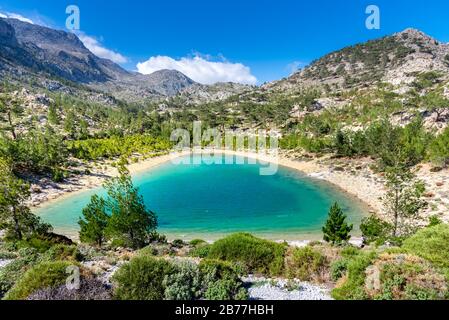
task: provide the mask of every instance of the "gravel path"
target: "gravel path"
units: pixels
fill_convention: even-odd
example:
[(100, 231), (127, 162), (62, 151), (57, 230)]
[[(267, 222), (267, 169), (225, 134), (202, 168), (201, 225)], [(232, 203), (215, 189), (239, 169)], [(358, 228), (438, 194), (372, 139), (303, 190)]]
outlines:
[(306, 282), (281, 279), (271, 279), (260, 277), (249, 276), (242, 279), (247, 284), (250, 300), (332, 300), (329, 289)]

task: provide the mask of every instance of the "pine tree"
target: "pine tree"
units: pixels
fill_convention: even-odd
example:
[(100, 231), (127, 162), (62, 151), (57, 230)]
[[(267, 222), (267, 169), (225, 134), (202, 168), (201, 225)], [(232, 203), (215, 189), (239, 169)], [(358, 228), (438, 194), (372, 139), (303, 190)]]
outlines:
[(58, 125), (59, 123), (59, 117), (58, 117), (56, 105), (52, 103), (49, 107), (48, 112), (48, 119), (49, 123), (53, 124), (54, 125)]
[(350, 233), (353, 229), (353, 225), (348, 225), (346, 221), (346, 216), (343, 212), (338, 203), (334, 203), (331, 207), (328, 215), (328, 219), (325, 225), (322, 229), (324, 236), (324, 240), (333, 244), (340, 244), (349, 240), (350, 238)]
[(106, 229), (108, 225), (109, 219), (110, 219), (106, 211), (106, 203), (104, 199), (96, 195), (91, 197), (91, 202), (82, 210), (83, 218), (80, 219), (78, 223), (80, 226), (80, 230), (79, 235), (80, 241), (86, 243), (97, 244), (100, 248), (106, 239)]
[(151, 233), (155, 232), (157, 225), (157, 219), (155, 213), (147, 209), (144, 203), (143, 198), (138, 192), (138, 190), (133, 184), (128, 171), (124, 166), (120, 166), (119, 171), (120, 175), (110, 180), (105, 183), (105, 188), (108, 194), (108, 198), (106, 204), (111, 213), (111, 217), (108, 225), (107, 232), (115, 239), (120, 241), (126, 245), (133, 248), (140, 248), (145, 245)]
[(18, 178), (14, 174), (11, 169), (11, 165), (1, 158), (0, 161), (0, 230), (3, 229), (7, 231), (7, 236), (13, 239), (20, 240), (36, 234), (45, 234), (51, 231), (51, 226), (41, 222), (40, 218), (33, 214), (27, 205), (30, 195), (30, 188), (29, 184)]

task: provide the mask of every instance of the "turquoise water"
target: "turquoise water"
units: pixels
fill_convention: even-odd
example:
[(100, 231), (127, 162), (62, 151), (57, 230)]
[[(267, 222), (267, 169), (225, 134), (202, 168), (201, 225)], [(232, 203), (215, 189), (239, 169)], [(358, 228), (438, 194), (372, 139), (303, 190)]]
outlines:
[[(275, 175), (263, 176), (259, 174), (259, 169), (267, 164), (249, 164), (246, 158), (244, 164), (216, 164), (176, 165), (169, 162), (133, 176), (133, 180), (143, 196), (147, 207), (158, 214), (159, 231), (173, 238), (181, 238), (190, 239), (198, 237), (211, 240), (233, 232), (243, 231), (274, 239), (295, 239), (319, 237), (321, 228), (327, 217), (328, 208), (334, 201), (338, 201), (347, 214), (350, 222), (358, 226), (362, 216), (368, 211), (362, 204), (329, 184), (306, 176), (295, 170), (280, 166)], [(45, 221), (51, 223), (57, 231), (73, 237), (77, 235), (78, 223), (82, 208), (88, 203), (94, 193), (105, 195), (104, 190), (100, 188), (76, 194), (62, 200), (54, 202), (35, 210)], [(235, 158), (225, 155), (227, 162)], [(194, 155), (195, 160), (199, 160), (200, 155)]]

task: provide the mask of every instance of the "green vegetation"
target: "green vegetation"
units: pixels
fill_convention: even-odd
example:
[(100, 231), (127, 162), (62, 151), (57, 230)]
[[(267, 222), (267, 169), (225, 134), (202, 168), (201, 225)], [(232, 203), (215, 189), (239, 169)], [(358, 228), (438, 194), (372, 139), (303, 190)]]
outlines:
[(24, 300), (31, 294), (37, 290), (58, 285), (65, 283), (67, 276), (68, 278), (67, 268), (73, 264), (66, 261), (56, 261), (54, 262), (44, 262), (37, 265), (26, 272), (8, 292), (4, 299), (9, 300)]
[(286, 248), (285, 244), (280, 244), (265, 240), (259, 239), (247, 233), (238, 233), (217, 241), (210, 247), (207, 257), (211, 259), (217, 259), (225, 261), (242, 263), (246, 267), (249, 272), (255, 272), (268, 275), (279, 275), (283, 272), (284, 256)]
[(435, 163), (440, 166), (446, 167), (449, 163), (449, 127), (444, 130), (444, 132), (435, 138), (432, 142), (429, 148), (429, 158)]
[(372, 263), (376, 256), (375, 252), (360, 252), (360, 253), (348, 259), (345, 263), (347, 279), (346, 279), (341, 283), (332, 291), (332, 295), (335, 299), (342, 300), (360, 300), (368, 298), (364, 288), (365, 283), (366, 275), (365, 271)]
[(427, 206), (427, 202), (422, 198), (425, 190), (424, 182), (420, 181), (416, 181), (413, 174), (408, 170), (396, 167), (391, 167), (386, 174), (386, 181), (387, 191), (384, 202), (387, 211), (386, 213), (390, 215), (393, 227), (392, 230), (392, 237), (397, 238), (395, 237), (405, 236), (413, 233), (414, 223), (419, 217), (418, 215), (421, 210)]
[(90, 203), (83, 211), (83, 217), (79, 222), (81, 228), (80, 233), (80, 240), (89, 243), (94, 243), (101, 246), (105, 239), (110, 239), (121, 246), (125, 246), (136, 249), (141, 248), (149, 242), (151, 235), (155, 233), (157, 225), (157, 219), (155, 214), (146, 208), (142, 196), (138, 194), (138, 189), (133, 185), (132, 180), (126, 168), (122, 166), (118, 168), (120, 175), (107, 181), (104, 185), (108, 195), (108, 199), (103, 199), (97, 196), (93, 196)]
[(449, 244), (449, 226), (446, 224), (438, 224), (438, 225), (426, 228), (419, 231), (414, 235), (404, 241), (403, 248), (409, 252), (427, 260), (437, 267), (442, 269), (448, 278), (449, 280), (449, 252), (448, 248)]
[[(0, 269), (0, 297), (3, 297), (23, 275), (27, 270), (39, 261), (40, 257), (38, 253), (35, 249), (27, 248), (23, 248), (25, 249), (13, 250), (14, 254), (15, 260), (3, 268)], [(9, 253), (12, 254), (12, 252)]]
[(100, 139), (92, 139), (72, 141), (68, 142), (68, 149), (71, 154), (77, 158), (87, 160), (95, 160), (103, 158), (111, 159), (122, 156), (130, 157), (134, 153), (147, 154), (165, 152), (169, 149), (171, 145), (167, 140), (159, 138), (155, 138), (149, 135), (133, 135), (122, 137), (115, 136), (110, 138)]
[(79, 235), (80, 241), (86, 243), (95, 244), (101, 247), (106, 239), (106, 229), (108, 225), (110, 218), (106, 211), (106, 201), (94, 194), (91, 199), (90, 203), (84, 208), (82, 213), (84, 217), (79, 220), (80, 230)]
[(391, 224), (373, 215), (362, 219), (362, 222), (360, 226), (360, 229), (362, 233), (365, 244), (370, 244), (374, 242), (379, 245), (384, 243), (391, 238), (393, 227)]
[(48, 225), (41, 222), (39, 218), (32, 214), (32, 213), (26, 204), (26, 202), (30, 196), (30, 186), (22, 180), (16, 177), (13, 173), (9, 164), (0, 158), (0, 184), (1, 188), (0, 199), (0, 229), (7, 230), (7, 237), (18, 240), (30, 237), (35, 234), (44, 234), (50, 231), (51, 227)]
[(286, 273), (288, 277), (292, 278), (296, 278), (302, 281), (314, 281), (319, 282), (325, 277), (325, 273), (328, 272), (328, 262), (325, 256), (324, 256), (318, 251), (309, 246), (302, 248), (295, 248), (287, 255), (286, 260)]
[(353, 229), (353, 225), (349, 225), (346, 221), (346, 216), (343, 212), (338, 203), (334, 203), (329, 210), (328, 219), (322, 229), (324, 236), (324, 240), (334, 245), (339, 245), (346, 242), (350, 239), (350, 233)]
[(133, 259), (118, 270), (114, 276), (114, 281), (116, 285), (114, 297), (119, 300), (163, 300), (165, 293), (164, 281), (165, 277), (175, 273), (175, 267), (170, 263), (164, 260), (160, 260), (149, 256), (141, 256)]
[(247, 298), (246, 290), (242, 287), (242, 283), (233, 267), (227, 263), (211, 260), (203, 260), (199, 266), (188, 262), (177, 264), (162, 259), (158, 259), (147, 255), (142, 255), (132, 259), (129, 263), (123, 266), (114, 276), (114, 281), (116, 285), (114, 297), (121, 300), (192, 300), (205, 298), (209, 300), (238, 300)]

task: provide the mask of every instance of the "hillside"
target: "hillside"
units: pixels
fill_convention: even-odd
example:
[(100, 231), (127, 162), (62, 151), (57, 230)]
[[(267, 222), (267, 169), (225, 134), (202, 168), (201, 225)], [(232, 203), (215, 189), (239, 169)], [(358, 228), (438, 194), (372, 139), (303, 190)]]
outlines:
[(436, 71), (447, 74), (449, 70), (449, 45), (438, 41), (420, 31), (413, 29), (407, 29), (393, 35), (344, 48), (326, 55), (288, 78), (266, 85), (266, 89), (283, 90), (293, 90), (298, 86), (309, 86), (318, 85), (330, 90), (348, 89), (358, 87), (367, 87), (381, 81), (398, 86), (405, 86), (411, 83), (416, 79), (416, 75), (423, 72)]

